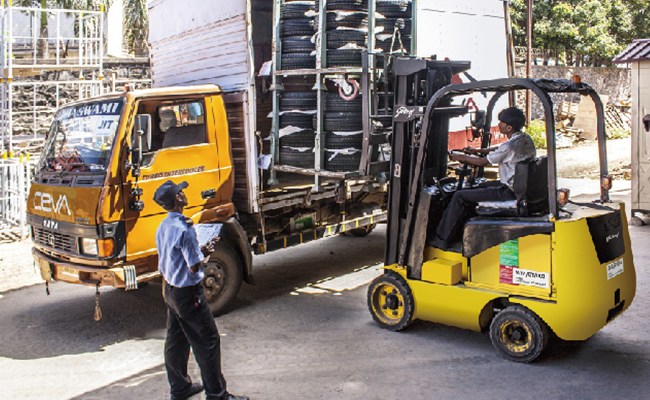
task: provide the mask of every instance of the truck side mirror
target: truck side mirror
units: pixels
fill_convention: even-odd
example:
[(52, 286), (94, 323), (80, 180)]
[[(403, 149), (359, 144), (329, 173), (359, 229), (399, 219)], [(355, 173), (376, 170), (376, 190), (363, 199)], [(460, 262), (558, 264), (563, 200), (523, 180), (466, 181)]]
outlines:
[(650, 113), (643, 118), (644, 127), (645, 125), (645, 130), (648, 132), (650, 132)]
[(131, 151), (131, 161), (133, 165), (138, 165), (142, 159), (142, 153), (150, 150), (151, 146), (151, 116), (148, 114), (138, 114), (135, 119), (134, 130), (131, 140), (132, 144)]

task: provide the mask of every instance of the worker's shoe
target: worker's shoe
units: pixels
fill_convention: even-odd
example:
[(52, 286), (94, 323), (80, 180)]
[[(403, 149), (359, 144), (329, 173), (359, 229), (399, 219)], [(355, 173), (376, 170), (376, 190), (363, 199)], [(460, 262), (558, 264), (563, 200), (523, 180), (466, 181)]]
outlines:
[(432, 242), (431, 243), (432, 246), (441, 250), (448, 250), (449, 248), (449, 243), (445, 240), (436, 235)]
[(171, 396), (171, 400), (185, 400), (203, 391), (204, 389), (203, 385), (199, 383), (193, 383), (179, 395), (175, 396), (173, 395)]
[(227, 393), (223, 398), (223, 400), (249, 400), (249, 397), (245, 396), (236, 396), (229, 393)]

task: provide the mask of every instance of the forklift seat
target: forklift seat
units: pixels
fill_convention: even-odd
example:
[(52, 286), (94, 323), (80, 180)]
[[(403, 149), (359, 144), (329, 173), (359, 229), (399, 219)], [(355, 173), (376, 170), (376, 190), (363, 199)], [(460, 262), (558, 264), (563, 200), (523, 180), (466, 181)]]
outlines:
[(547, 169), (548, 161), (546, 156), (542, 156), (531, 160), (519, 162), (515, 167), (514, 188), (516, 200), (496, 202), (479, 202), (476, 211), (477, 215), (484, 217), (526, 217), (530, 215), (540, 215), (548, 212), (548, 173)]

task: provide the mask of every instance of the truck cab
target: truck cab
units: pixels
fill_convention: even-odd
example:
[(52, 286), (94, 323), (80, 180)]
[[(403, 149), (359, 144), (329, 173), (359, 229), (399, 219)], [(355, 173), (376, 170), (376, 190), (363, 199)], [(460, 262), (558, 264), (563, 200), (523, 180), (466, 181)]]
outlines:
[[(28, 201), (28, 218), (34, 243), (33, 255), (45, 281), (56, 280), (95, 286), (107, 285), (128, 289), (137, 288), (137, 283), (158, 277), (155, 230), (168, 213), (153, 201), (153, 193), (165, 180), (188, 181), (189, 187), (185, 190), (188, 200), (186, 214), (196, 223), (226, 220), (234, 215), (235, 208), (232, 201), (234, 185), (232, 154), (225, 108), (220, 88), (216, 84), (197, 87), (153, 89), (112, 94), (67, 105), (57, 112), (48, 135), (43, 154), (36, 170)], [(243, 261), (251, 257), (240, 251)]]

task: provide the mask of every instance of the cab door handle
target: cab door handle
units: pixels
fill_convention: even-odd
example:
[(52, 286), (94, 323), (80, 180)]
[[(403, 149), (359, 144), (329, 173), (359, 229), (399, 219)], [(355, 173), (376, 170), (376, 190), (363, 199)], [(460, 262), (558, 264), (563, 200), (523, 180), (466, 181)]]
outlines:
[(212, 188), (214, 189), (205, 190), (201, 192), (201, 195), (202, 199), (206, 200), (210, 198), (215, 198), (216, 196), (216, 189)]

